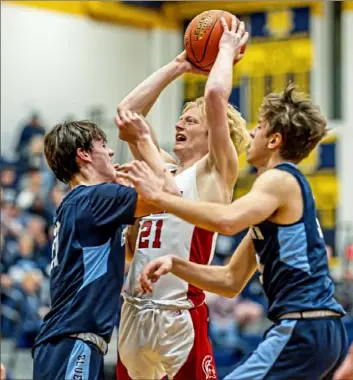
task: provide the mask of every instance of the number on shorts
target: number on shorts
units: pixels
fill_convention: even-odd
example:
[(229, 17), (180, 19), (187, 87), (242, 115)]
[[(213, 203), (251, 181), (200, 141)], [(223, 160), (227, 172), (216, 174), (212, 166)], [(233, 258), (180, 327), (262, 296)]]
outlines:
[[(149, 220), (147, 220), (142, 223), (140, 234), (138, 248), (149, 248), (151, 230), (153, 225), (153, 221)], [(163, 224), (163, 220), (157, 220), (155, 223), (155, 231), (154, 238), (152, 244), (152, 248), (161, 248), (161, 232)]]
[(59, 241), (59, 237), (60, 223), (58, 220), (55, 224), (54, 229), (53, 235), (54, 235), (52, 247), (52, 257), (51, 270), (58, 265), (58, 257)]

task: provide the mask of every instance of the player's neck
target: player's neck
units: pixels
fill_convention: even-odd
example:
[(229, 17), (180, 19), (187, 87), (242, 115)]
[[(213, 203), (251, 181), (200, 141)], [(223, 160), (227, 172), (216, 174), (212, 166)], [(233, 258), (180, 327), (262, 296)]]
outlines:
[(178, 159), (178, 167), (176, 173), (177, 174), (178, 174), (185, 170), (190, 168), (191, 167), (197, 162), (204, 157), (205, 154), (199, 153), (195, 154), (195, 152), (187, 152), (183, 151), (185, 152), (178, 152), (179, 154), (175, 153)]
[(191, 167), (198, 161), (198, 159), (192, 158), (188, 159), (181, 159), (179, 160), (176, 172), (176, 174), (180, 174), (183, 171), (190, 168)]
[(285, 159), (282, 157), (278, 155), (271, 156), (267, 164), (267, 169), (271, 169), (285, 162), (290, 162), (294, 164), (296, 164), (296, 162), (294, 162), (291, 160)]
[(83, 185), (84, 186), (90, 186), (95, 185), (106, 182), (105, 180), (96, 175), (87, 176), (81, 173), (78, 173), (78, 174), (74, 176), (70, 182), (70, 185), (71, 189), (75, 188), (75, 187)]

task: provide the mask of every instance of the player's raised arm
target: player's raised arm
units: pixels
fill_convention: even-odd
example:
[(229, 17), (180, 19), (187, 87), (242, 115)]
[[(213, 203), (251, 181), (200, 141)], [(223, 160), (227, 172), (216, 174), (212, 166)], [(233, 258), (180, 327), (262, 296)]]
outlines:
[(227, 297), (232, 298), (239, 294), (252, 276), (256, 269), (256, 262), (254, 246), (249, 232), (242, 241), (233, 255), (228, 265), (224, 266), (210, 266), (198, 264), (192, 262), (173, 255), (165, 256), (154, 260), (147, 264), (142, 273), (140, 279), (140, 286), (143, 292), (152, 292), (152, 283), (158, 281), (161, 275), (164, 275), (170, 272), (194, 286), (201, 289)]
[(264, 221), (277, 211), (288, 199), (287, 193), (293, 183), (289, 183), (288, 178), (293, 179), (286, 174), (276, 169), (272, 169), (262, 174), (255, 182), (250, 192), (235, 201), (230, 205), (212, 203), (187, 200), (162, 191), (159, 181), (144, 163), (144, 171), (134, 167), (134, 172), (122, 173), (123, 178), (128, 179), (133, 182), (138, 192), (148, 201), (154, 204), (162, 209), (175, 215), (198, 227), (228, 235), (232, 235), (241, 231), (250, 226)]
[(138, 115), (138, 114), (127, 111), (123, 120), (117, 114), (116, 121), (119, 131), (119, 137), (133, 145), (143, 161), (145, 161), (158, 177), (164, 179), (164, 190), (173, 194), (179, 194), (179, 190), (172, 175), (165, 167), (165, 162), (160, 154), (159, 155), (158, 149), (154, 143), (150, 134), (149, 127), (145, 119)]
[(187, 71), (190, 70), (190, 65), (186, 59), (186, 53), (183, 52), (170, 62), (152, 74), (128, 94), (120, 103), (117, 107), (118, 113), (125, 110), (129, 110), (146, 116), (156, 101), (163, 90), (171, 83)]
[[(175, 164), (176, 162), (174, 158), (169, 154), (160, 148), (158, 140), (156, 135), (153, 129), (146, 119), (143, 120), (147, 128), (147, 131), (151, 138), (162, 158), (164, 163), (170, 163)], [(119, 129), (120, 130), (121, 125), (129, 125), (131, 122), (130, 118), (133, 113), (129, 110), (123, 110), (118, 112), (115, 118), (115, 122)], [(134, 158), (138, 160), (145, 160), (134, 143), (127, 141), (129, 145), (130, 150)], [(123, 138), (120, 136), (121, 139), (125, 139)]]
[(238, 57), (241, 49), (246, 43), (248, 39), (248, 34), (245, 30), (245, 26), (243, 22), (237, 23), (237, 19), (233, 16), (231, 29), (229, 29), (225, 19), (221, 18), (224, 31), (220, 41), (218, 54), (207, 81), (205, 91), (205, 109), (207, 121), (209, 129), (210, 159), (217, 168), (226, 182), (232, 188), (238, 175), (238, 156), (231, 138), (227, 113), (230, 112), (228, 103), (232, 88), (233, 68), (233, 60)]
[[(192, 72), (193, 68), (186, 58), (186, 52), (183, 52), (173, 60), (155, 72), (142, 82), (123, 99), (117, 107), (117, 112), (120, 117), (124, 117), (124, 115), (127, 110), (146, 116), (156, 101), (163, 90), (176, 79), (186, 72)], [(169, 162), (174, 163), (174, 159), (167, 152), (160, 150), (165, 162)], [(135, 159), (141, 159), (139, 152), (135, 149), (134, 145), (128, 144)], [(152, 128), (150, 127), (151, 136), (159, 150), (158, 140)]]

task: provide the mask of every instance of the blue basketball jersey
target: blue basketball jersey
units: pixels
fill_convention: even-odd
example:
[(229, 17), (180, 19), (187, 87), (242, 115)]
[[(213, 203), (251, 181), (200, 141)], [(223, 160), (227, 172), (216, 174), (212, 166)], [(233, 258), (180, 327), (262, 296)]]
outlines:
[(267, 220), (257, 225), (252, 226), (250, 231), (255, 248), (262, 285), (269, 301), (268, 317), (273, 321), (285, 313), (303, 311), (328, 309), (344, 315), (344, 311), (334, 298), (334, 285), (329, 275), (327, 254), (324, 240), (317, 216), (316, 207), (310, 186), (304, 175), (291, 163), (282, 163), (275, 168), (286, 171), (295, 177), (301, 188), (304, 204), (304, 209), (302, 217), (298, 222), (287, 225), (279, 225)]
[(56, 212), (53, 248), (53, 258), (50, 279), (51, 309), (45, 317), (41, 330), (36, 340), (35, 346), (54, 337), (84, 332), (96, 333), (109, 343), (116, 320), (119, 298), (124, 279), (124, 271), (125, 253), (121, 226), (125, 224), (133, 224), (137, 198), (137, 194), (134, 189), (111, 183), (105, 183), (92, 186), (79, 186), (75, 188), (66, 196)]

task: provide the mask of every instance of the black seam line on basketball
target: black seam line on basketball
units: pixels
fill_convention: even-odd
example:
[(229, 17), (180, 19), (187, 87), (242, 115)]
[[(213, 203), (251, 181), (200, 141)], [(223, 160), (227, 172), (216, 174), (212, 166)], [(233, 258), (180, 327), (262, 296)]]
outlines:
[(192, 35), (191, 31), (191, 27), (190, 26), (190, 31), (188, 36), (190, 49), (191, 49), (191, 52), (195, 60), (196, 62), (197, 60), (196, 55), (195, 55), (191, 41), (191, 35)]
[[(197, 63), (201, 62), (204, 58), (206, 54), (207, 50), (207, 45), (208, 47), (209, 40), (212, 34), (213, 30), (216, 25), (220, 20), (220, 19), (222, 16), (224, 12), (223, 10), (222, 12), (215, 23), (214, 24), (210, 32), (207, 40), (205, 46), (203, 56), (201, 59), (202, 60), (197, 61)], [(204, 65), (207, 66), (209, 65)]]

